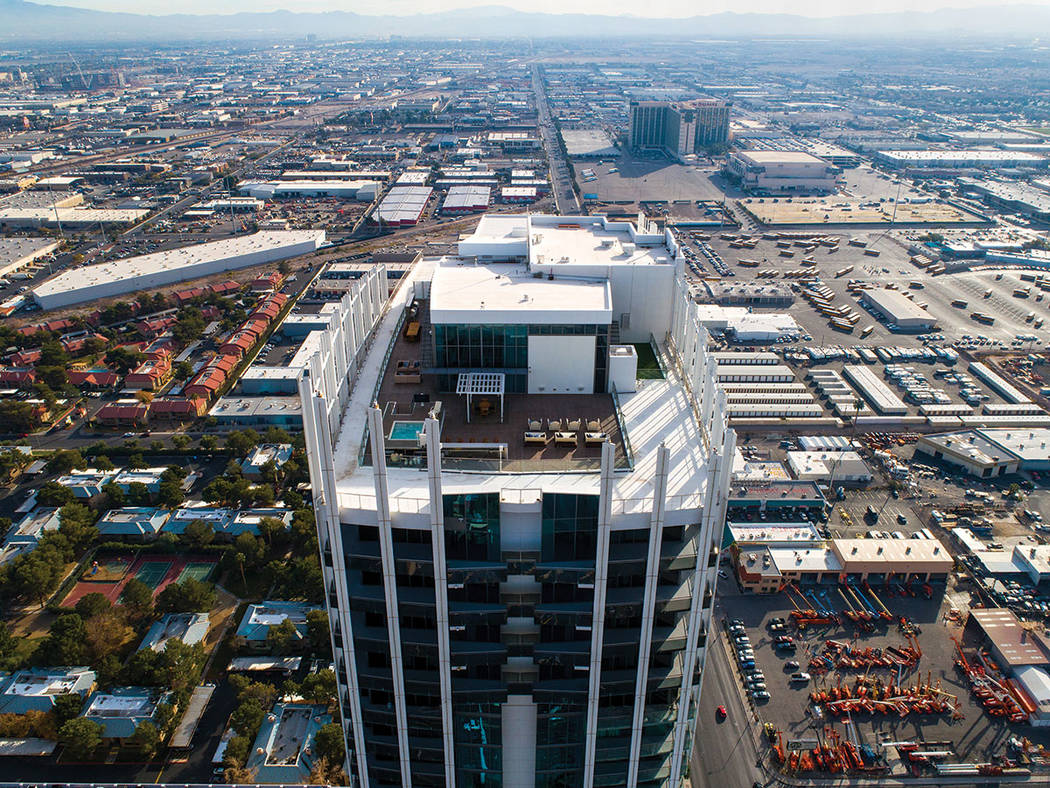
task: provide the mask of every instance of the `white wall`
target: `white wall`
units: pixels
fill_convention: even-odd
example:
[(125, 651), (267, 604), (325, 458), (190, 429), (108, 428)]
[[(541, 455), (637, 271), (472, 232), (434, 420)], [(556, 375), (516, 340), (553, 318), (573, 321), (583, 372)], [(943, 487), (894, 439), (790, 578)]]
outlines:
[(550, 393), (593, 393), (595, 346), (596, 338), (592, 336), (528, 336), (528, 394)]
[(503, 788), (534, 788), (536, 777), (535, 773), (536, 753), (537, 708), (530, 695), (509, 695), (501, 708), (502, 716), (502, 730), (508, 735), (503, 735), (503, 761), (502, 782)]

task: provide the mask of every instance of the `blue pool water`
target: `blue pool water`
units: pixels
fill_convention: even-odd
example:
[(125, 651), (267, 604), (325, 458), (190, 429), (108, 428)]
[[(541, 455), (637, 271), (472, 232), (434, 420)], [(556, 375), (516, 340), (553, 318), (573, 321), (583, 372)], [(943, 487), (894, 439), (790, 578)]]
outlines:
[(408, 440), (413, 441), (417, 440), (423, 429), (424, 423), (421, 421), (395, 421), (392, 425), (389, 437), (390, 440)]

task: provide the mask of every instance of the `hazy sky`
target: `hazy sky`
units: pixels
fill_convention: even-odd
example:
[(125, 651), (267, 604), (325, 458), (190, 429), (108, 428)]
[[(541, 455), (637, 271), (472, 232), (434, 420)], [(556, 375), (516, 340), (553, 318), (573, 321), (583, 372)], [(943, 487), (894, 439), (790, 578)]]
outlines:
[[(798, 14), (809, 16), (834, 16), (855, 13), (906, 11), (930, 11), (946, 7), (956, 8), (1015, 4), (1019, 0), (883, 0), (879, 3), (860, 5), (849, 0), (727, 0), (656, 0), (642, 4), (635, 2), (610, 2), (603, 0), (374, 0), (224, 0), (37, 0), (45, 3), (103, 10), (158, 14), (183, 13), (232, 13), (240, 11), (269, 11), (283, 9), (302, 11), (321, 11), (342, 10), (368, 14), (411, 14), (423, 11), (439, 11), (483, 5), (501, 5), (519, 9), (555, 13), (638, 14), (663, 17), (681, 17), (725, 11)], [(1031, 5), (1050, 5), (1050, 0), (1026, 0)]]

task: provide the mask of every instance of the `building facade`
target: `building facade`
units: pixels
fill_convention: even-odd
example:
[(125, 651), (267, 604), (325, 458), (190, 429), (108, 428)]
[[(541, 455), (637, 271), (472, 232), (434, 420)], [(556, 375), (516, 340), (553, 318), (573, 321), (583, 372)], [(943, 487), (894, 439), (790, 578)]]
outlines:
[[(406, 350), (401, 338), (404, 318), (439, 313), (468, 326), (490, 310), (494, 326), (514, 312), (522, 325), (562, 325), (561, 300), (583, 294), (581, 308), (605, 311), (605, 327), (618, 309), (609, 271), (576, 282), (592, 291), (564, 291), (547, 275), (507, 278), (519, 264), (481, 265), (463, 252), (501, 241), (503, 228), (532, 247), (551, 248), (574, 222), (581, 249), (602, 249), (586, 235), (626, 232), (599, 217), (519, 217), (525, 230), (483, 224), (454, 260), (422, 261), (400, 282), (369, 343), (355, 348), (334, 334), (314, 358), (301, 382), (305, 431), (348, 752), (347, 773), (362, 786), (493, 786), (504, 787), (680, 786), (691, 750), (717, 577), (718, 549), (735, 444), (704, 331), (682, 280), (664, 273), (681, 269), (672, 238), (660, 240), (662, 251), (638, 265), (639, 289), (664, 282), (664, 323), (652, 336), (667, 365), (667, 377), (617, 392), (598, 376), (595, 335), (581, 333), (591, 353), (584, 369), (594, 391), (574, 394), (507, 393), (505, 424), (557, 401), (569, 417), (608, 407), (607, 429), (590, 455), (582, 443), (564, 456), (548, 445), (537, 455), (522, 455), (520, 433), (508, 433), (497, 463), (463, 457), (461, 399), (447, 391), (415, 411), (397, 401), (398, 420), (391, 424), (384, 386), (385, 372)], [(470, 338), (454, 372), (433, 371), (432, 376), (498, 375), (508, 361), (475, 356)], [(472, 283), (454, 305), (442, 303), (442, 291)], [(484, 273), (451, 271), (476, 267), (500, 273), (497, 285)], [(415, 425), (406, 441), (397, 425)], [(468, 406), (468, 419), (484, 419)]]
[(699, 99), (690, 102), (676, 103), (661, 101), (631, 101), (629, 108), (629, 122), (628, 139), (629, 147), (635, 150), (661, 150), (675, 158), (697, 153), (708, 147), (725, 144), (729, 142), (729, 103), (716, 99)]

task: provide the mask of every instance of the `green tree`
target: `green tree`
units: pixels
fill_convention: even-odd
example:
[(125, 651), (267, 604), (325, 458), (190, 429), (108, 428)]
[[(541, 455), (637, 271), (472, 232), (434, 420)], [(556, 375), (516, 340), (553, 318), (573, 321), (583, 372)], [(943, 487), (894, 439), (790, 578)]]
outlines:
[(213, 503), (225, 503), (229, 502), (232, 494), (233, 486), (229, 481), (223, 478), (215, 478), (202, 491), (202, 497), (206, 502)]
[(103, 594), (96, 592), (92, 592), (79, 599), (75, 605), (75, 612), (85, 620), (89, 619), (98, 614), (102, 613), (111, 609), (112, 605), (108, 598)]
[(38, 413), (32, 405), (26, 402), (17, 400), (1, 400), (0, 405), (0, 424), (4, 425), (5, 431), (17, 434), (27, 434), (36, 430), (41, 424)]
[(124, 666), (122, 672), (122, 681), (131, 686), (156, 686), (162, 683), (162, 678), (160, 664), (160, 654), (150, 649), (141, 649), (133, 653)]
[[(265, 484), (251, 487), (248, 493), (248, 501), (249, 505), (267, 507), (272, 506), (275, 502), (276, 496), (272, 487)], [(242, 497), (242, 505), (245, 501)]]
[(111, 508), (118, 508), (124, 506), (126, 502), (126, 495), (123, 489), (118, 485), (113, 482), (109, 482), (102, 487), (103, 494), (104, 493)]
[(314, 751), (319, 758), (326, 758), (330, 763), (342, 764), (345, 757), (345, 745), (342, 728), (338, 723), (331, 722), (319, 728), (315, 735), (314, 742)]
[(54, 697), (53, 701), (52, 710), (59, 728), (66, 722), (79, 716), (86, 700), (81, 695), (74, 693), (66, 693)]
[(115, 469), (115, 466), (108, 456), (104, 455), (99, 455), (93, 459), (92, 464), (94, 468), (103, 471), (111, 471)]
[(238, 535), (234, 542), (234, 551), (243, 561), (244, 566), (250, 569), (258, 568), (265, 559), (265, 549), (260, 539), (249, 532), (245, 531)]
[(141, 364), (145, 357), (142, 352), (134, 349), (122, 346), (118, 346), (108, 351), (105, 359), (107, 364), (121, 374), (125, 374)]
[(172, 443), (177, 450), (186, 450), (192, 442), (192, 439), (184, 433), (178, 433), (172, 436)]
[(188, 306), (179, 310), (176, 323), (172, 328), (172, 334), (176, 341), (183, 345), (188, 344), (200, 338), (203, 334), (206, 324), (199, 308), (192, 306)]
[(187, 692), (197, 684), (205, 658), (205, 652), (202, 644), (189, 645), (176, 638), (168, 641), (158, 661), (162, 685), (179, 692)]
[[(42, 381), (53, 390), (58, 391), (62, 391), (69, 383), (68, 373), (65, 367), (57, 366), (42, 366), (38, 365), (35, 369), (37, 374), (37, 379)], [(79, 396), (79, 389), (77, 393)]]
[(307, 639), (311, 651), (318, 655), (331, 655), (331, 645), (328, 612), (322, 608), (308, 611), (306, 619), (307, 623)]
[(132, 482), (128, 484), (127, 495), (127, 499), (131, 505), (140, 507), (149, 505), (152, 497), (147, 485), (141, 482)]
[(62, 475), (70, 473), (73, 469), (83, 469), (87, 468), (87, 463), (80, 451), (75, 450), (60, 450), (55, 452), (47, 461), (45, 467), (48, 472), (54, 474)]
[(327, 705), (334, 703), (336, 698), (336, 678), (333, 670), (324, 669), (305, 677), (301, 685), (301, 693), (303, 697), (315, 703)]
[(231, 726), (237, 734), (244, 736), (251, 740), (256, 736), (265, 716), (265, 710), (256, 699), (251, 698), (239, 704), (232, 714), (230, 720)]
[(292, 440), (288, 432), (277, 426), (271, 425), (263, 433), (262, 442), (268, 444), (290, 444)]
[(297, 491), (288, 489), (283, 492), (282, 497), (284, 505), (293, 510), (301, 508), (303, 506), (304, 502), (303, 496)]
[(43, 484), (37, 492), (36, 500), (38, 504), (42, 506), (61, 507), (76, 500), (74, 494), (69, 488), (52, 481)]
[(245, 764), (250, 753), (252, 740), (244, 736), (239, 735), (231, 737), (227, 744), (223, 759), (224, 766), (228, 768), (234, 768), (241, 767)]
[(194, 612), (205, 612), (214, 607), (216, 599), (215, 591), (212, 584), (189, 578), (179, 583), (173, 583), (165, 587), (158, 595), (156, 599), (156, 611), (163, 613)]
[(281, 542), (286, 530), (285, 522), (275, 517), (261, 517), (258, 527), (260, 536), (264, 539), (267, 545), (272, 549), (274, 545)]
[(199, 550), (213, 542), (215, 538), (215, 532), (211, 525), (203, 520), (199, 519), (195, 519), (186, 525), (184, 530), (183, 537), (188, 545), (195, 549)]
[(153, 607), (153, 589), (145, 583), (137, 578), (132, 578), (125, 586), (121, 598), (122, 603), (136, 616), (145, 616), (151, 614)]
[(70, 359), (69, 355), (60, 343), (50, 339), (40, 346), (41, 355), (37, 362), (37, 366), (52, 367), (66, 367)]
[(159, 483), (157, 501), (160, 506), (170, 509), (175, 509), (181, 506), (185, 500), (185, 493), (180, 483), (168, 480), (164, 480)]
[(295, 625), (290, 618), (286, 618), (278, 624), (270, 626), (267, 633), (267, 644), (271, 652), (278, 655), (286, 655), (299, 645), (299, 633)]
[(0, 621), (0, 662), (9, 659), (15, 654), (17, 644), (16, 638), (12, 634), (6, 622)]
[(68, 503), (59, 510), (59, 533), (68, 539), (74, 551), (78, 552), (87, 547), (98, 535), (98, 530), (95, 524), (97, 514), (84, 505), (77, 503)]
[(102, 740), (102, 726), (96, 722), (83, 717), (77, 717), (64, 723), (59, 730), (59, 740), (72, 760), (85, 760), (91, 757), (101, 744)]
[(37, 652), (37, 656), (44, 665), (79, 665), (85, 663), (87, 654), (86, 643), (86, 628), (82, 618), (75, 613), (59, 615), (52, 623), (47, 635)]
[(199, 445), (202, 450), (209, 451), (215, 450), (218, 446), (217, 438), (213, 435), (203, 435), (199, 440)]
[(258, 434), (248, 430), (230, 432), (226, 440), (226, 447), (241, 455), (245, 454), (260, 443)]

